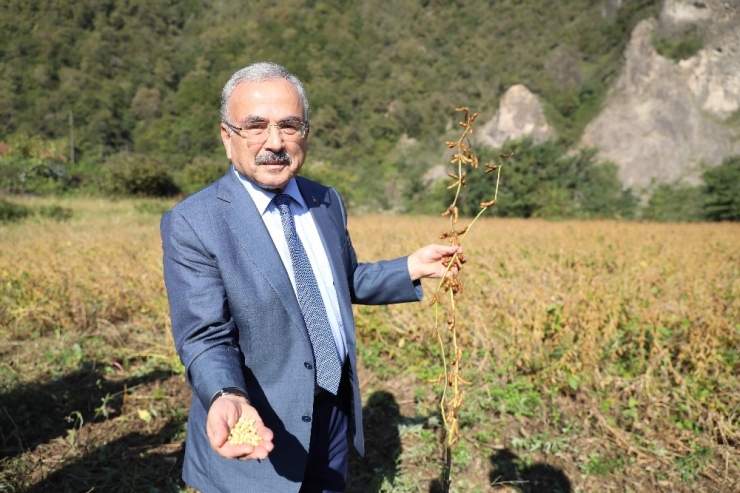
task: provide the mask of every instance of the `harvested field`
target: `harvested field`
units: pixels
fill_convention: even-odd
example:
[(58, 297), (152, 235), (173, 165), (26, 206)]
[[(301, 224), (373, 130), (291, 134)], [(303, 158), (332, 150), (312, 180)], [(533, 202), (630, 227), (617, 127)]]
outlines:
[[(461, 418), (461, 439), (452, 464), (454, 492), (589, 492), (593, 491), (698, 492), (740, 492), (740, 224), (661, 224), (618, 222), (558, 222), (479, 219), (463, 245), (469, 260), (461, 274), (465, 284), (458, 313), (466, 388)], [(0, 226), (0, 492), (93, 491), (187, 491), (180, 478), (189, 393), (172, 346), (161, 267), (158, 217), (170, 203), (139, 200), (113, 202), (72, 198), (61, 202), (74, 213), (66, 222), (40, 219)], [(425, 281), (425, 302), (384, 307), (355, 307), (369, 455), (352, 458), (350, 492), (438, 492), (442, 458), (438, 376), (443, 369), (429, 298), (437, 284)], [(399, 256), (435, 239), (449, 225), (443, 217), (351, 216), (350, 228), (359, 259), (368, 261)]]

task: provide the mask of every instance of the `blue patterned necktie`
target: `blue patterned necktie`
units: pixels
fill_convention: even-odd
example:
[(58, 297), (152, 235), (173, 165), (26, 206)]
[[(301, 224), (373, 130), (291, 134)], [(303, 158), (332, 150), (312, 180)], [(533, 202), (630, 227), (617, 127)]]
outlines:
[(298, 301), (308, 330), (309, 337), (313, 347), (317, 376), (317, 385), (336, 396), (341, 378), (341, 368), (334, 339), (328, 319), (326, 309), (314, 274), (307, 254), (296, 231), (293, 217), (290, 208), (291, 197), (286, 194), (278, 194), (273, 199), (279, 210), (283, 229), (290, 252), (294, 273)]

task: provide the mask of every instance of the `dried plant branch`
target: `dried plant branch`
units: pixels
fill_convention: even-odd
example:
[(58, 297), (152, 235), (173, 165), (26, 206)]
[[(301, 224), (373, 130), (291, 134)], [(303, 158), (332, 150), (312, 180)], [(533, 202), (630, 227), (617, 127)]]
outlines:
[[(455, 254), (444, 260), (446, 269), (429, 304), (435, 307), (435, 327), (442, 357), (443, 371), (436, 380), (437, 385), (443, 385), (440, 408), (445, 434), (445, 463), (442, 476), (443, 491), (448, 492), (451, 484), (450, 475), (451, 470), (452, 450), (461, 437), (458, 418), (459, 409), (463, 407), (464, 387), (472, 384), (461, 377), (460, 368), (462, 353), (458, 338), (458, 302), (457, 297), (463, 293), (464, 282), (459, 275), (466, 257)], [(467, 107), (460, 107), (455, 110), (464, 113), (464, 119), (458, 123), (464, 129), (458, 140), (446, 142), (447, 147), (455, 150), (452, 155), (451, 163), (456, 166), (456, 172), (451, 172), (447, 175), (454, 180), (446, 189), (456, 189), (452, 202), (442, 215), (450, 217), (450, 229), (442, 233), (439, 238), (445, 239), (452, 245), (462, 245), (472, 226), (485, 211), (496, 204), (500, 180), (501, 164), (485, 163), (484, 175), (497, 170), (495, 189), (493, 198), (480, 204), (481, 209), (469, 224), (461, 229), (456, 229), (459, 218), (458, 202), (463, 188), (467, 183), (469, 173), (479, 169), (479, 160), (470, 143), (469, 137), (473, 132), (473, 123), (479, 114), (470, 112)], [(445, 324), (446, 331), (441, 328), (442, 294), (447, 293)], [(454, 275), (449, 275), (453, 266), (457, 267)], [(469, 166), (473, 170), (465, 171), (465, 166)], [(511, 155), (500, 155), (505, 159)], [(445, 348), (445, 340), (449, 344)]]

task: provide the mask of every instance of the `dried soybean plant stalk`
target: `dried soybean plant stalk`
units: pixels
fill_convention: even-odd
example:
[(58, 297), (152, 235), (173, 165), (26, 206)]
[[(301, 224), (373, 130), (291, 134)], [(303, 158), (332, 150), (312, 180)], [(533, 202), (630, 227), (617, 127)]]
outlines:
[[(463, 405), (463, 392), (462, 387), (471, 384), (460, 376), (460, 362), (462, 351), (458, 343), (458, 335), (460, 327), (458, 323), (458, 297), (463, 291), (463, 280), (458, 276), (463, 265), (464, 257), (456, 254), (444, 260), (448, 273), (453, 266), (457, 267), (458, 275), (443, 276), (429, 304), (435, 307), (435, 327), (441, 351), (443, 363), (443, 372), (436, 381), (443, 389), (440, 407), (445, 433), (445, 461), (442, 477), (443, 492), (448, 492), (451, 484), (450, 478), (452, 457), (452, 450), (460, 438), (458, 411)], [(464, 120), (458, 123), (464, 129), (458, 141), (445, 142), (449, 149), (455, 149), (451, 162), (456, 168), (456, 172), (447, 173), (454, 181), (447, 189), (455, 189), (455, 195), (451, 204), (442, 215), (450, 217), (450, 230), (441, 234), (440, 239), (445, 239), (452, 245), (461, 245), (473, 224), (485, 211), (496, 203), (500, 176), (500, 164), (485, 163), (485, 174), (497, 171), (495, 190), (492, 200), (480, 203), (480, 210), (473, 220), (465, 227), (458, 229), (457, 223), (459, 218), (457, 203), (468, 176), (468, 167), (474, 171), (479, 169), (478, 157), (471, 148), (469, 135), (473, 133), (473, 123), (478, 113), (471, 114), (468, 107), (462, 107), (455, 110), (464, 113)], [(440, 310), (445, 310), (445, 330), (440, 325)], [(501, 154), (501, 159), (511, 156)]]

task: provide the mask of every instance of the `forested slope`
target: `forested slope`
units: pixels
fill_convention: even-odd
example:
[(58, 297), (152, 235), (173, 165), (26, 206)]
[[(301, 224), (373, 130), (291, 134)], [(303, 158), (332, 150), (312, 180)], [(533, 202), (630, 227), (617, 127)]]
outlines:
[[(223, 159), (218, 134), (219, 91), (231, 72), (253, 61), (268, 59), (287, 66), (305, 81), (312, 105), (311, 154), (306, 168), (347, 188), (353, 203), (390, 207), (394, 198), (378, 201), (392, 183), (396, 194), (443, 156), (443, 135), (455, 120), (454, 107), (463, 105), (490, 117), (502, 93), (512, 84), (523, 83), (539, 96), (565, 144), (573, 142), (598, 109), (609, 83), (618, 70), (623, 46), (634, 23), (659, 11), (660, 0), (633, 0), (607, 16), (602, 1), (497, 0), (483, 1), (406, 0), (241, 2), (220, 1), (122, 0), (37, 1), (1, 0), (0, 12), (0, 140), (9, 141), (25, 135), (67, 142), (72, 111), (78, 160), (91, 168), (122, 152), (158, 155), (175, 171), (204, 156)], [(411, 142), (411, 152), (398, 147), (398, 141)]]

